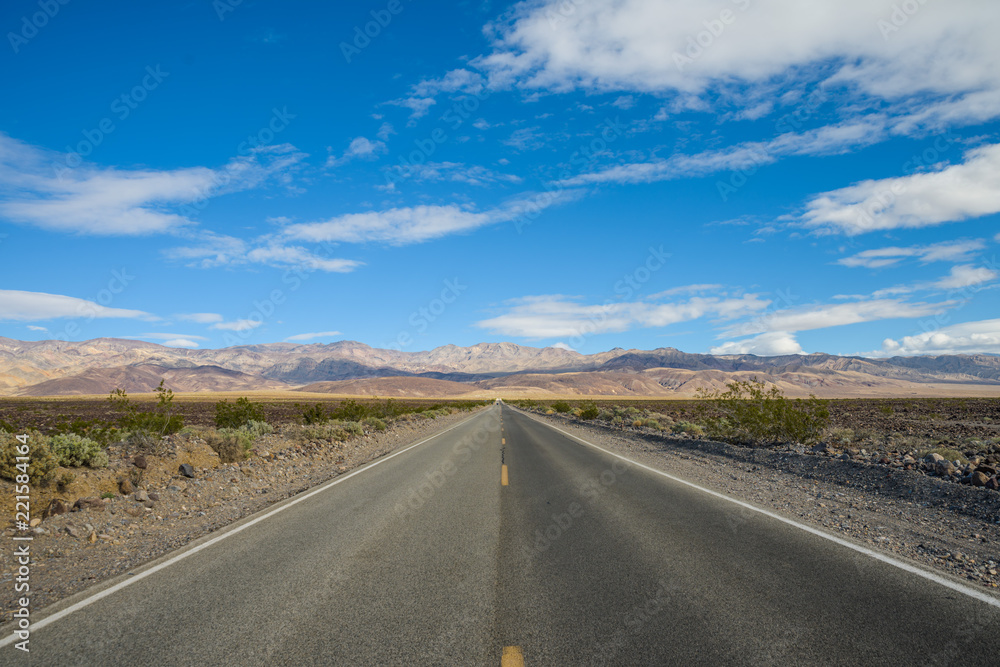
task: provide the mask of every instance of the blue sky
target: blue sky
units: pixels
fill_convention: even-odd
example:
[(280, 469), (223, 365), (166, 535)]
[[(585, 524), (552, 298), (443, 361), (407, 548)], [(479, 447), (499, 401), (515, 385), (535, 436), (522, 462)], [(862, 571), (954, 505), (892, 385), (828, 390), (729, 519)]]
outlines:
[(0, 335), (27, 340), (123, 337), (185, 347), (349, 339), (411, 351), (501, 339), (534, 346), (563, 345), (583, 352), (672, 346), (691, 352), (778, 354), (819, 352), (874, 355), (1000, 352), (997, 251), (1000, 246), (1000, 43), (995, 38), (1000, 6), (991, 0), (803, 3), (785, 0), (487, 2), (431, 3), (408, 0), (338, 3), (208, 0), (146, 3), (13, 0), (0, 8), (0, 87)]

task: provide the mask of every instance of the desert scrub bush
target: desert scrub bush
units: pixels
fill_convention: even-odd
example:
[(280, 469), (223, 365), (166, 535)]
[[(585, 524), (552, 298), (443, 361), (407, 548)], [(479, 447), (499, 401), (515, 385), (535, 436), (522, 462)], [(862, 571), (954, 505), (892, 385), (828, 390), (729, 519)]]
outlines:
[(387, 425), (385, 421), (378, 417), (367, 417), (363, 422), (363, 424), (372, 430), (377, 431), (384, 431), (387, 429)]
[(765, 383), (754, 378), (748, 381), (736, 381), (728, 384), (725, 392), (700, 390), (698, 395), (714, 408), (713, 414), (702, 419), (709, 435), (714, 438), (740, 444), (777, 444), (789, 442), (808, 443), (818, 440), (829, 422), (828, 403), (812, 396), (808, 399), (787, 399), (774, 384), (768, 390)]
[(307, 440), (322, 441), (326, 441), (331, 443), (346, 440), (349, 436), (348, 432), (343, 428), (341, 422), (331, 420), (320, 424), (315, 424), (307, 426), (303, 429), (302, 436)]
[[(57, 457), (48, 449), (45, 436), (36, 431), (29, 431), (19, 436), (5, 431), (0, 433), (0, 478), (11, 480), (19, 484), (29, 483), (34, 486), (49, 480), (51, 474), (59, 465)], [(16, 459), (28, 456), (28, 461), (20, 461)]]
[(66, 467), (75, 467), (86, 466), (94, 468), (102, 468), (108, 466), (108, 457), (99, 443), (93, 440), (71, 433), (64, 433), (51, 436), (46, 444), (61, 466)]
[(591, 401), (580, 406), (579, 418), (585, 420), (591, 420), (595, 419), (600, 415), (600, 411), (594, 402)]
[(266, 423), (264, 411), (261, 405), (253, 403), (246, 397), (240, 397), (231, 405), (226, 399), (215, 404), (215, 423), (217, 428), (239, 428), (250, 422)]
[(558, 413), (566, 413), (570, 412), (572, 408), (567, 402), (563, 401), (559, 401), (554, 403), (550, 406), (552, 410)]
[(53, 425), (49, 432), (50, 434), (74, 434), (96, 442), (102, 447), (106, 447), (110, 444), (121, 439), (124, 435), (114, 424), (98, 419), (87, 420), (78, 418), (71, 421), (61, 420)]
[(121, 389), (116, 389), (110, 393), (108, 400), (112, 406), (120, 411), (119, 422), (119, 428), (132, 432), (143, 432), (160, 436), (172, 434), (180, 431), (183, 427), (183, 418), (179, 415), (173, 414), (173, 391), (166, 387), (162, 378), (156, 390), (157, 402), (153, 410), (142, 410), (130, 400), (126, 392)]
[(832, 444), (842, 446), (850, 445), (854, 441), (856, 436), (854, 430), (850, 428), (839, 427), (827, 428), (823, 435), (823, 439)]
[(700, 425), (692, 422), (684, 421), (676, 422), (672, 427), (672, 432), (676, 434), (685, 435), (705, 435), (705, 429)]
[[(326, 410), (322, 404), (318, 403), (313, 406), (308, 406), (302, 409), (301, 417), (304, 425), (310, 425), (321, 424), (325, 422), (330, 418)], [(301, 407), (296, 402), (295, 407)]]
[(255, 440), (261, 436), (270, 434), (274, 432), (274, 427), (270, 424), (264, 421), (251, 420), (242, 425), (239, 430), (247, 432)]
[(247, 434), (238, 430), (210, 430), (203, 433), (202, 436), (208, 446), (218, 454), (221, 462), (230, 463), (241, 461), (246, 458), (246, 453), (252, 445), (252, 438)]

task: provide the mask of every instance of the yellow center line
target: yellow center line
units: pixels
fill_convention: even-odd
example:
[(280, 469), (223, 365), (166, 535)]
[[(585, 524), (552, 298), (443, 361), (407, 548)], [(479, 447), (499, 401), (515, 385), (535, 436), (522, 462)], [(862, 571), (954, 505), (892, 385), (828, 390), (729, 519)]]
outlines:
[(524, 659), (520, 647), (516, 646), (508, 646), (503, 648), (501, 660), (501, 667), (524, 667)]
[(502, 465), (501, 478), (501, 482), (502, 486), (508, 486), (508, 469), (507, 465)]
[(505, 438), (502, 438), (502, 445), (505, 445)]

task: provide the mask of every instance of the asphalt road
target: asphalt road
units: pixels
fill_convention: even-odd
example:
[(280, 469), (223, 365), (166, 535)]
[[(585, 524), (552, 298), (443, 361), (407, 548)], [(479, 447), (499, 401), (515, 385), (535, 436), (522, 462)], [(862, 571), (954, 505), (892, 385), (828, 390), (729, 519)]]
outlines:
[(380, 461), (264, 518), (259, 515), (237, 525), (243, 529), (205, 539), (183, 558), (137, 571), (136, 581), (91, 602), (87, 593), (71, 600), (79, 608), (33, 631), (29, 657), (7, 645), (0, 648), (0, 664), (75, 665), (494, 665), (501, 664), (551, 665), (828, 664), (1000, 664), (1000, 609), (823, 538), (617, 459), (507, 407), (493, 406), (420, 445)]

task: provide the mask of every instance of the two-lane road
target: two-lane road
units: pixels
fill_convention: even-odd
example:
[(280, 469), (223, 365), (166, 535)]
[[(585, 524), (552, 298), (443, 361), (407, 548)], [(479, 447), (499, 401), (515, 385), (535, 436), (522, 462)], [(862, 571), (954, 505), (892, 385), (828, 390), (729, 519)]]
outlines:
[(617, 458), (507, 407), (494, 405), (432, 438), (258, 515), (129, 576), (83, 594), (37, 616), (28, 657), (7, 643), (0, 648), (0, 664), (76, 665), (429, 664), (480, 665), (514, 664), (541, 665), (622, 664), (997, 664), (1000, 653), (1000, 608), (798, 528)]

